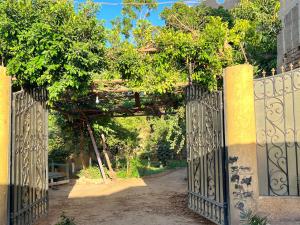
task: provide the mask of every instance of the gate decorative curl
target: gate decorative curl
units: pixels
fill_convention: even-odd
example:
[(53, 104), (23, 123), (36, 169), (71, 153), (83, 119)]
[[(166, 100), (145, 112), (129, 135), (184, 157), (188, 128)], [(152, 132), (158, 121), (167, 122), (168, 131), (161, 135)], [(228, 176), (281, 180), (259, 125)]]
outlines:
[(12, 100), (12, 137), (11, 170), (11, 188), (10, 219), (11, 225), (30, 225), (43, 214), (47, 213), (48, 209), (48, 152), (47, 148), (48, 144), (48, 136), (46, 99), (47, 95), (45, 90), (36, 90), (28, 91), (23, 90), (13, 93)]
[(186, 113), (187, 135), (188, 165), (188, 204), (190, 209), (203, 216), (215, 223), (221, 225), (228, 225), (228, 220), (227, 215), (226, 190), (225, 156), (223, 122), (223, 94), (221, 91), (215, 92), (211, 92), (199, 86), (193, 85), (186, 88)]
[(258, 169), (259, 174), (260, 194), (270, 196), (300, 196), (300, 107), (300, 68), (280, 74), (256, 79), (254, 81), (255, 107), (256, 117), (257, 141)]

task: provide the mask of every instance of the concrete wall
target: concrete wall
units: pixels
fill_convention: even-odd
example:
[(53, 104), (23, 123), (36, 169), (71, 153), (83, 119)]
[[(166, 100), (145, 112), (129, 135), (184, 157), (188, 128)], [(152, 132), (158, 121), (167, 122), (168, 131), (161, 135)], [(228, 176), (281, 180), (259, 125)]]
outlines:
[(267, 216), (270, 221), (272, 225), (299, 225), (300, 223), (300, 197), (293, 197), (289, 196), (285, 197), (265, 196), (260, 196), (258, 199), (257, 206), (258, 210), (258, 214), (265, 216)]

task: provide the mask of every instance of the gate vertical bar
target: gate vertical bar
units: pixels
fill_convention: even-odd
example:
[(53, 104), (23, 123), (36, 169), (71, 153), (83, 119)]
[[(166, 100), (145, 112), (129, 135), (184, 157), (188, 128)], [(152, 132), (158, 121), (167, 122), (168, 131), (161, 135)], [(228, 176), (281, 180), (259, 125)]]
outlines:
[(297, 134), (296, 117), (297, 114), (296, 113), (295, 106), (296, 108), (295, 99), (295, 90), (294, 86), (295, 82), (294, 74), (292, 72), (291, 79), (292, 83), (291, 85), (292, 91), (292, 95), (293, 119), (293, 127), (294, 137), (293, 137), (295, 152), (296, 160), (296, 175), (297, 179), (298, 179), (296, 183), (297, 187), (296, 186), (297, 191), (297, 195), (300, 196), (300, 178), (299, 173), (298, 156), (298, 146), (296, 134)]
[(222, 181), (222, 188), (223, 186), (222, 193), (223, 197), (222, 199), (225, 203), (224, 202), (225, 206), (224, 209), (226, 209), (223, 214), (224, 214), (224, 224), (229, 224), (229, 216), (230, 212), (229, 211), (230, 209), (228, 204), (229, 202), (228, 193), (229, 189), (228, 164), (227, 165), (228, 159), (228, 155), (227, 148), (225, 145), (225, 119), (224, 100), (224, 92), (220, 92), (220, 97), (219, 95), (221, 107), (221, 114), (220, 118), (221, 122), (221, 147), (225, 150), (221, 151), (222, 162), (221, 163), (223, 175), (221, 179)]

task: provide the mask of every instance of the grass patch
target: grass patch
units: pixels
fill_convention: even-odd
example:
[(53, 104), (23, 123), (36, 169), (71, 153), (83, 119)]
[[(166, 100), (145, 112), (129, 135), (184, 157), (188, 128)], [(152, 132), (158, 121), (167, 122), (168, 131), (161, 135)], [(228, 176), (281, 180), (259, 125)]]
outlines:
[(129, 169), (127, 170), (126, 166), (124, 166), (118, 171), (117, 172), (117, 177), (122, 178), (128, 178), (133, 177), (137, 178), (161, 173), (171, 169), (182, 168), (186, 167), (186, 161), (182, 160), (169, 160), (166, 167), (162, 167), (158, 166), (161, 164), (155, 162), (148, 166), (148, 162), (144, 160), (134, 159), (132, 160), (131, 160)]
[(186, 160), (171, 160), (167, 162), (167, 168), (170, 169), (183, 168), (187, 167), (187, 163)]
[(161, 173), (162, 172), (166, 171), (169, 169), (166, 167), (161, 168), (153, 167), (150, 167), (146, 168), (142, 171), (141, 176), (147, 176)]
[[(127, 164), (123, 162), (121, 167), (116, 173), (118, 178), (138, 178), (140, 177), (152, 175), (164, 172), (171, 169), (182, 168), (186, 167), (186, 161), (182, 160), (171, 160), (167, 162), (167, 166), (165, 167), (160, 167), (160, 163), (158, 162), (152, 162), (149, 167), (147, 160), (133, 159), (131, 159), (129, 166), (130, 164), (128, 171), (127, 168)], [(99, 169), (97, 166), (93, 166), (85, 169), (79, 170), (81, 171), (77, 174), (80, 178), (93, 179), (97, 180), (102, 179), (102, 177)]]

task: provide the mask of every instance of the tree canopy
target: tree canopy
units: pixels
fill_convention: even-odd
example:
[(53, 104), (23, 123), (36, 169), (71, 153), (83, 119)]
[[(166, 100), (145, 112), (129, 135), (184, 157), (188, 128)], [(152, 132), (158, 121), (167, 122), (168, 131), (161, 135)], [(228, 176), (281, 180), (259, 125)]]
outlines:
[(280, 0), (251, 0), (253, 1), (245, 0), (241, 0), (240, 4), (236, 7), (231, 10), (232, 14), (235, 19), (243, 19), (249, 21), (250, 26), (246, 33), (244, 42), (245, 44), (245, 49), (250, 63), (256, 66), (261, 70), (264, 69), (270, 72), (272, 68), (276, 68), (277, 48), (277, 35), (279, 34), (281, 27), (281, 23), (279, 18)]
[(0, 56), (3, 64), (8, 67), (9, 73), (17, 77), (18, 84), (22, 86), (48, 86), (50, 103), (63, 98), (74, 100), (89, 95), (94, 87), (92, 81), (99, 80), (98, 84), (101, 90), (103, 80), (123, 79), (131, 91), (162, 94), (168, 92), (172, 92), (178, 83), (194, 82), (202, 84), (211, 89), (216, 89), (224, 67), (235, 64), (245, 62), (246, 58), (251, 63), (259, 67), (268, 69), (275, 66), (276, 52), (276, 35), (280, 28), (280, 22), (278, 18), (279, 0), (257, 0), (253, 1), (243, 0), (234, 8), (229, 11), (223, 8), (213, 9), (202, 4), (191, 6), (178, 2), (169, 8), (165, 8), (161, 15), (166, 25), (159, 27), (152, 25), (147, 19), (151, 10), (155, 10), (157, 6), (157, 1), (153, 0), (124, 1), (122, 16), (117, 18), (113, 21), (113, 28), (109, 30), (104, 28), (102, 23), (97, 18), (98, 6), (90, 0), (83, 4), (76, 11), (72, 1), (49, 1), (45, 0), (29, 1), (11, 1), (5, 0), (0, 3), (1, 20), (0, 25)]
[[(90, 0), (76, 8), (72, 0), (35, 0), (21, 1), (1, 0), (0, 5), (0, 59), (2, 64), (8, 68), (9, 74), (16, 77), (16, 85), (23, 88), (46, 87), (49, 93), (49, 105), (53, 108), (50, 120), (50, 151), (58, 157), (65, 157), (70, 154), (88, 152), (91, 145), (85, 125), (90, 124), (98, 140), (103, 134), (108, 135), (107, 142), (115, 156), (131, 159), (142, 149), (142, 155), (149, 155), (162, 161), (167, 157), (175, 156), (184, 149), (185, 133), (183, 102), (183, 87), (189, 83), (200, 84), (212, 91), (222, 87), (222, 69), (228, 66), (248, 62), (256, 66), (257, 70), (265, 69), (269, 70), (276, 65), (276, 37), (280, 29), (278, 13), (280, 4), (278, 0), (242, 0), (235, 8), (228, 10), (221, 7), (214, 9), (201, 4), (190, 6), (180, 1), (164, 9), (161, 16), (165, 24), (161, 26), (155, 26), (147, 19), (150, 13), (158, 7), (158, 0), (125, 0), (122, 12), (112, 23), (112, 29), (108, 29), (97, 19), (98, 5)], [(141, 118), (111, 118), (117, 116), (123, 117), (136, 115), (148, 116)], [(159, 118), (150, 118), (149, 115), (157, 115)], [(81, 151), (74, 151), (73, 147), (78, 147)], [(60, 152), (61, 147), (66, 151)]]
[(104, 54), (105, 50), (104, 28), (101, 22), (97, 20), (96, 13), (98, 9), (96, 5), (90, 1), (85, 4), (80, 6), (78, 12), (75, 12), (73, 3), (70, 1), (58, 1), (39, 0), (35, 1), (1, 1), (0, 6), (1, 21), (0, 22), (0, 54), (3, 64), (7, 66), (10, 74), (16, 76), (18, 84), (22, 86), (47, 86), (49, 91), (49, 98), (50, 102), (58, 100), (66, 95), (72, 100), (89, 93), (93, 74), (101, 71), (105, 64)]

